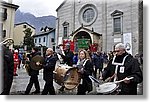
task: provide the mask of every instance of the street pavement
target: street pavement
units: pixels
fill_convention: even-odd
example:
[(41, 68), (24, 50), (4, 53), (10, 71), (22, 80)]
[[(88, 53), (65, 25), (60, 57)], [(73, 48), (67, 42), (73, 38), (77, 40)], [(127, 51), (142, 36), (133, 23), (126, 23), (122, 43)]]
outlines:
[[(17, 70), (17, 72), (18, 76), (14, 76), (14, 78), (12, 86), (10, 93), (12, 95), (23, 95), (28, 84), (29, 80), (30, 77), (28, 75), (25, 68), (21, 67), (21, 68)], [(78, 88), (76, 88), (72, 90), (66, 90), (62, 92), (58, 90), (61, 86), (59, 85), (54, 81), (54, 87), (57, 95), (76, 95), (77, 89)], [(41, 91), (41, 93), (44, 87), (45, 81), (44, 83), (43, 76), (43, 70), (40, 70), (39, 76), (39, 80)], [(86, 94), (91, 95), (98, 95), (97, 90), (96, 92), (96, 87), (95, 87), (97, 84), (93, 82), (93, 91), (92, 91), (89, 93)], [(143, 94), (143, 86), (144, 85), (140, 84), (138, 86), (138, 94), (141, 95)], [(34, 95), (34, 94), (31, 93), (34, 91), (35, 91), (34, 85), (31, 90), (30, 95)], [(41, 94), (36, 94), (36, 95), (40, 95)]]

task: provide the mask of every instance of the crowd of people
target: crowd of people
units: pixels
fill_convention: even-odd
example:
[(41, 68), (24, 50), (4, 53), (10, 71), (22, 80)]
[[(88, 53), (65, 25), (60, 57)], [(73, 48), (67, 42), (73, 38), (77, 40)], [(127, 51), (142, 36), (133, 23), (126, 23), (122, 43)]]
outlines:
[[(90, 54), (87, 50), (83, 49), (82, 49), (75, 53), (70, 50), (70, 45), (66, 45), (64, 49), (62, 45), (57, 46), (57, 52), (54, 52), (52, 48), (48, 48), (44, 57), (44, 63), (39, 65), (43, 68), (43, 79), (45, 82), (44, 89), (40, 94), (45, 95), (49, 94), (54, 95), (56, 94), (53, 84), (54, 77), (53, 76), (53, 72), (55, 69), (56, 64), (59, 59), (60, 64), (65, 64), (72, 67), (73, 67), (75, 64), (78, 69), (78, 73), (80, 74), (81, 78), (79, 85), (77, 87), (77, 95), (86, 95), (86, 93), (91, 91), (93, 90), (92, 81), (88, 76), (92, 76), (98, 80), (102, 80), (105, 81), (106, 79), (113, 82), (120, 80), (123, 80), (123, 82), (120, 82), (119, 87), (120, 91), (119, 94), (124, 95), (136, 95), (137, 93), (137, 84), (142, 82), (143, 78), (142, 72), (138, 60), (135, 58), (130, 54), (126, 52), (124, 44), (120, 43), (118, 43), (115, 47), (114, 51), (111, 51), (107, 54), (100, 51), (95, 52)], [(3, 45), (4, 71), (4, 82), (3, 87), (4, 85), (3, 92), (0, 94), (7, 95), (10, 93), (10, 89), (12, 84), (13, 76), (17, 76), (17, 67), (20, 68), (20, 63), (24, 64), (26, 63), (30, 63), (33, 57), (37, 55), (41, 55), (39, 52), (37, 47), (32, 48), (32, 52), (28, 56), (24, 56), (18, 53), (18, 51), (14, 51), (14, 53), (13, 53), (5, 47)], [(29, 74), (30, 78), (24, 94), (29, 96), (32, 87), (34, 84), (35, 88), (34, 94), (40, 93), (40, 86), (38, 78), (39, 72), (39, 70), (35, 70), (29, 66)], [(62, 87), (58, 90), (62, 91), (64, 91), (65, 87), (63, 84)]]

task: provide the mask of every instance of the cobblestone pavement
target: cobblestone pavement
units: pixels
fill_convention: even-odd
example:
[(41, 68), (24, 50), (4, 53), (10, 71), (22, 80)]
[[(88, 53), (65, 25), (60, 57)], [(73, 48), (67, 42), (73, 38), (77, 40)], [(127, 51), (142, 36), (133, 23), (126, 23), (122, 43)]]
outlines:
[[(21, 68), (17, 70), (18, 76), (14, 76), (14, 78), (11, 90), (11, 95), (23, 95), (27, 86), (29, 79), (30, 78), (27, 73), (25, 68)], [(58, 90), (61, 86), (54, 82), (54, 87), (57, 95), (75, 95), (76, 93), (76, 89), (72, 90), (66, 90), (63, 92), (61, 92)], [(43, 70), (40, 70), (39, 77), (39, 79), (41, 90), (42, 91), (44, 87), (45, 81), (44, 83), (43, 76)], [(90, 91), (92, 92), (86, 94), (90, 95), (97, 95), (98, 93), (96, 92), (95, 83), (93, 83), (93, 91)], [(141, 95), (143, 94), (142, 88), (143, 90), (143, 86), (144, 85), (140, 84), (138, 86), (138, 94)], [(31, 91), (32, 93), (35, 89), (36, 88), (32, 87)], [(34, 95), (32, 94), (30, 93), (30, 95)], [(35, 94), (38, 95), (40, 94)]]

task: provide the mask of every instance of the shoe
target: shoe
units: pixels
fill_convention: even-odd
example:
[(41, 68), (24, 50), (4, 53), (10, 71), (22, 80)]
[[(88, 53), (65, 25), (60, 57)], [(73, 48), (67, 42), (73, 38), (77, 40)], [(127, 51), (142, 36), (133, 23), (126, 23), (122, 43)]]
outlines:
[(59, 89), (58, 90), (63, 92), (64, 91), (64, 87), (62, 87)]
[(32, 94), (37, 94), (41, 92), (39, 91), (36, 91), (32, 92)]
[(14, 74), (14, 76), (18, 76), (18, 74)]
[(24, 95), (28, 95), (30, 94), (26, 92), (24, 93), (22, 94)]
[(28, 95), (30, 94), (24, 93), (22, 94), (24, 95)]

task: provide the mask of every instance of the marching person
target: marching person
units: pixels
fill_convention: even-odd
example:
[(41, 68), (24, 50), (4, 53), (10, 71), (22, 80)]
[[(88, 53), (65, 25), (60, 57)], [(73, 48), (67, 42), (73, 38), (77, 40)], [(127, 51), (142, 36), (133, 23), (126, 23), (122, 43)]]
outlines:
[(47, 95), (48, 93), (52, 95), (55, 95), (55, 90), (53, 84), (53, 71), (54, 71), (57, 58), (53, 55), (53, 49), (49, 48), (46, 50), (46, 55), (45, 62), (43, 66), (44, 67), (43, 74), (43, 79), (45, 80), (45, 84), (44, 88), (42, 92), (42, 95)]
[(3, 64), (2, 62), (3, 66), (3, 77), (2, 75), (3, 79), (2, 77), (3, 81), (2, 86), (2, 91), (1, 95), (9, 95), (10, 94), (10, 90), (12, 85), (13, 79), (14, 65), (13, 53), (7, 48), (4, 46), (2, 46), (2, 52), (3, 50), (2, 54), (3, 52), (2, 56), (3, 55), (2, 59), (3, 57)]
[(14, 76), (18, 76), (17, 72), (17, 68), (19, 64), (18, 51), (19, 50), (15, 50), (13, 55), (14, 59)]
[(117, 45), (116, 43), (115, 50), (116, 54), (113, 58), (113, 59), (110, 60), (107, 66), (102, 73), (102, 77), (99, 79), (104, 79), (102, 80), (108, 79), (112, 81), (121, 80), (123, 80), (123, 82), (120, 82), (119, 87), (120, 91), (119, 94), (122, 95), (136, 95), (137, 93), (137, 84), (142, 82), (143, 78), (141, 69), (140, 69), (138, 61), (134, 58), (133, 57), (132, 55), (127, 53), (125, 49), (125, 47), (123, 43), (118, 43)]
[[(61, 51), (63, 52), (58, 54), (62, 57), (64, 64), (67, 64), (69, 66), (73, 66), (73, 60), (74, 54), (70, 49), (70, 44), (67, 43), (65, 46), (65, 50), (63, 51)], [(58, 90), (63, 91), (64, 91), (64, 88), (66, 87), (63, 86)], [(63, 50), (62, 48), (61, 50)], [(60, 48), (61, 48), (61, 47), (60, 46)]]
[[(39, 70), (36, 70), (32, 69), (29, 65), (29, 72), (30, 80), (26, 89), (25, 94), (26, 95), (28, 95), (29, 94), (31, 89), (34, 83), (34, 85), (36, 90), (33, 92), (31, 92), (35, 94), (40, 93), (40, 87), (38, 78), (39, 72)], [(30, 62), (34, 56), (39, 55), (41, 54), (38, 52), (38, 48), (37, 47), (33, 47), (35, 48), (32, 48), (32, 52), (30, 56)]]
[(90, 58), (87, 51), (85, 50), (80, 50), (78, 56), (79, 54), (79, 60), (78, 58), (77, 66), (79, 70), (78, 72), (81, 74), (81, 80), (77, 90), (77, 95), (85, 95), (88, 90), (88, 92), (92, 91), (92, 82), (89, 77), (89, 75), (92, 75), (93, 71), (93, 66)]
[(59, 53), (63, 59), (64, 63), (68, 65), (68, 66), (72, 66), (73, 64), (73, 60), (74, 54), (70, 49), (70, 44), (67, 43), (65, 46), (65, 49), (63, 54), (61, 53)]

